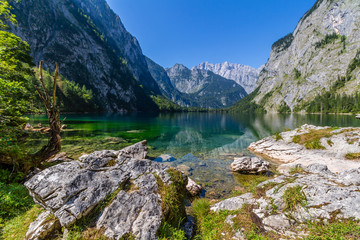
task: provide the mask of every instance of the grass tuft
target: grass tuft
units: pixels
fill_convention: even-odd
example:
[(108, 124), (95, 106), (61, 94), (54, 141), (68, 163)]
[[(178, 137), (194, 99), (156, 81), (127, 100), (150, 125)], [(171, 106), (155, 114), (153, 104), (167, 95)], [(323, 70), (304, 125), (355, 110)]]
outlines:
[(346, 158), (350, 160), (359, 160), (360, 158), (360, 153), (349, 153), (345, 155), (345, 159)]
[(307, 201), (305, 196), (302, 190), (302, 187), (298, 185), (298, 186), (291, 187), (286, 189), (283, 195), (283, 199), (285, 203), (284, 211), (293, 212), (295, 211), (298, 205), (300, 205), (305, 208), (307, 204)]
[(303, 173), (304, 173), (304, 169), (300, 166), (296, 166), (292, 168), (291, 168), (289, 172), (290, 174)]
[(323, 222), (309, 222), (307, 226), (308, 234), (304, 239), (309, 240), (336, 239), (343, 240), (347, 239), (351, 240), (360, 239), (360, 226), (359, 222), (351, 219), (347, 219), (349, 220), (344, 220), (340, 221), (340, 220), (327, 224)]
[(283, 138), (279, 132), (276, 132), (275, 135), (275, 139), (276, 141), (283, 140)]

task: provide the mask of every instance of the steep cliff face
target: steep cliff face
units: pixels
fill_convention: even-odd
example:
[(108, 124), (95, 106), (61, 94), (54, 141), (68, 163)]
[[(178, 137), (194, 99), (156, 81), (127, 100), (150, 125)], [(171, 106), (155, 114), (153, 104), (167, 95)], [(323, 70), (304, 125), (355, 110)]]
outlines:
[[(265, 106), (266, 110), (271, 111), (278, 111), (285, 106), (287, 108), (298, 111), (302, 110), (306, 104), (313, 100), (316, 96), (332, 89), (340, 94), (353, 94), (359, 91), (360, 75), (359, 63), (360, 59), (359, 53), (360, 47), (360, 2), (357, 0), (318, 0), (315, 4), (302, 18), (299, 22), (294, 32), (279, 40), (272, 46), (271, 53), (269, 60), (260, 74), (259, 81), (259, 90), (255, 100), (258, 104)], [(340, 80), (342, 84), (337, 84)]]
[(197, 69), (189, 69), (183, 65), (177, 64), (170, 68), (166, 69), (167, 74), (172, 84), (177, 90), (183, 94), (184, 98), (190, 99), (197, 104), (193, 105), (194, 106), (208, 108), (217, 108), (230, 106), (247, 95), (246, 91), (242, 87), (232, 80), (226, 79), (210, 71)]
[(115, 111), (156, 110), (155, 106), (146, 93), (160, 94), (160, 90), (148, 70), (146, 60), (136, 39), (127, 32), (119, 18), (110, 8), (104, 0), (27, 0), (13, 3), (14, 11), (18, 19), (19, 27), (14, 27), (10, 30), (29, 43), (35, 63), (43, 60), (48, 68), (52, 69), (56, 61), (60, 64), (60, 71), (67, 79), (72, 80), (93, 90), (99, 104), (103, 111)]
[(209, 70), (225, 78), (233, 80), (245, 89), (248, 94), (249, 94), (255, 90), (259, 76), (260, 71), (263, 69), (263, 66), (257, 69), (252, 67), (240, 64), (236, 64), (227, 62), (214, 64), (208, 62), (204, 62), (194, 67), (193, 69)]

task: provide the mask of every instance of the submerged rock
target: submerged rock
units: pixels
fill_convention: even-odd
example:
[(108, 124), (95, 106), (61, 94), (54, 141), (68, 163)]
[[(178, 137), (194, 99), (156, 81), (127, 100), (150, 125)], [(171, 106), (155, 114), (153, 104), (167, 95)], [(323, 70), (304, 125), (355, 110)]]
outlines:
[[(167, 186), (179, 180), (173, 179), (173, 175), (169, 174), (170, 168), (160, 163), (144, 159), (147, 153), (146, 140), (119, 151), (113, 151), (109, 150), (99, 151), (80, 157), (78, 161), (66, 162), (46, 169), (33, 177), (25, 183), (34, 201), (43, 207), (49, 212), (55, 216), (63, 227), (68, 228), (84, 217), (95, 214), (96, 228), (104, 230), (105, 236), (115, 239), (120, 239), (124, 236), (131, 235), (138, 239), (155, 239), (157, 231), (172, 207), (162, 208), (162, 191), (158, 185)], [(185, 192), (186, 181), (181, 180), (180, 184)], [(178, 194), (178, 199), (182, 197), (182, 192), (174, 192), (171, 194)], [(182, 204), (179, 208), (185, 208)]]
[(169, 154), (163, 154), (161, 155), (155, 159), (154, 160), (154, 161), (161, 162), (172, 162), (176, 160), (176, 158)]
[(230, 165), (230, 169), (235, 172), (252, 173), (263, 173), (269, 171), (270, 163), (257, 157), (244, 156), (246, 157), (236, 158), (235, 158), (233, 163)]

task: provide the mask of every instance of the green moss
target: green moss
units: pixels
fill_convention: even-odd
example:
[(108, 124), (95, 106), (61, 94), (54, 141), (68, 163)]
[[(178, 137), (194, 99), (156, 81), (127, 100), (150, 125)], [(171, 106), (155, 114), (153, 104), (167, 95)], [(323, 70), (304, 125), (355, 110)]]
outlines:
[(306, 208), (307, 202), (306, 198), (302, 190), (302, 186), (299, 186), (298, 184), (298, 186), (287, 188), (284, 193), (282, 197), (285, 203), (284, 211), (293, 212), (295, 211), (298, 205), (300, 205), (305, 208)]

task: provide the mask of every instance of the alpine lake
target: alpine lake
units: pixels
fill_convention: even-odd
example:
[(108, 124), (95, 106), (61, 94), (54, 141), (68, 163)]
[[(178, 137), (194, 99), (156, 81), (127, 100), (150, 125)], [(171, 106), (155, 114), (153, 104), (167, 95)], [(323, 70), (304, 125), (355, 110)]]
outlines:
[[(296, 128), (304, 124), (310, 124), (319, 126), (354, 127), (360, 127), (360, 120), (356, 119), (354, 115), (286, 114), (264, 114), (266, 115), (218, 113), (171, 113), (149, 114), (144, 113), (128, 114), (67, 114), (61, 115), (62, 124), (66, 124), (67, 128), (62, 132), (62, 152), (66, 152), (69, 157), (76, 159), (83, 154), (105, 149), (119, 150), (124, 147), (143, 140), (147, 140), (149, 148), (149, 158), (154, 159), (163, 154), (169, 154), (175, 157), (165, 164), (175, 167), (184, 172), (205, 189), (203, 195), (209, 198), (216, 199), (228, 197), (235, 194), (253, 182), (264, 180), (268, 176), (246, 175), (231, 172), (229, 166), (235, 157), (247, 155), (252, 155), (247, 149), (250, 143), (283, 131)], [(47, 125), (47, 115), (30, 115), (29, 118), (32, 125)], [(39, 148), (48, 141), (44, 136), (31, 137), (30, 145), (35, 149)]]

